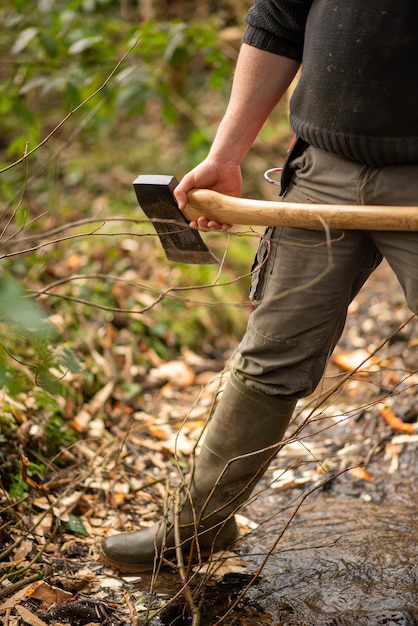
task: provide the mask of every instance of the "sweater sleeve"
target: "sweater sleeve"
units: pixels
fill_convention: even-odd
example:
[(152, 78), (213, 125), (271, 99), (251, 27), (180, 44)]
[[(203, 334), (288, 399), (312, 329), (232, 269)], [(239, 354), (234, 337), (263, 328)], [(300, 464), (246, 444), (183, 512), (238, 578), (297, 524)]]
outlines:
[(306, 22), (313, 0), (254, 0), (254, 3), (246, 15), (247, 28), (243, 37), (243, 42), (266, 51), (281, 55), (298, 61), (302, 60), (304, 36)]

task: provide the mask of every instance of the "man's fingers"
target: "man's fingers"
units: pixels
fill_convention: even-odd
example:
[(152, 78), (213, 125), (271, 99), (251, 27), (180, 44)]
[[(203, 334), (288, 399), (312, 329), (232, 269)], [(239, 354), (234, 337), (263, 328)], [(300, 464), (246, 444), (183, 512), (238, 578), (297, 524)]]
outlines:
[(195, 220), (191, 220), (188, 225), (192, 228), (196, 228), (200, 230), (207, 231), (213, 230), (214, 231), (227, 231), (233, 226), (229, 224), (222, 224), (217, 222), (213, 220), (208, 220), (206, 217), (202, 216)]
[(188, 199), (187, 195), (185, 192), (179, 191), (176, 189), (174, 191), (174, 195), (180, 210), (184, 209), (187, 203)]
[(232, 225), (226, 224), (222, 224), (217, 222), (213, 220), (209, 220), (207, 226), (210, 230), (217, 230), (226, 231), (230, 229)]

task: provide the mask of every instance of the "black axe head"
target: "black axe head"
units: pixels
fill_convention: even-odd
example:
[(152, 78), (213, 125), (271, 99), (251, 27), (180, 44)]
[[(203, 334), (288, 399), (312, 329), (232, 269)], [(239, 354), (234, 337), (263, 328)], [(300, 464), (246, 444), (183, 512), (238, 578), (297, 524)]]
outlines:
[(139, 205), (152, 223), (159, 237), (168, 259), (173, 261), (198, 264), (218, 263), (217, 259), (207, 247), (196, 229), (191, 229), (183, 213), (179, 209), (173, 194), (173, 192), (178, 183), (175, 177), (164, 175), (139, 175), (133, 183)]

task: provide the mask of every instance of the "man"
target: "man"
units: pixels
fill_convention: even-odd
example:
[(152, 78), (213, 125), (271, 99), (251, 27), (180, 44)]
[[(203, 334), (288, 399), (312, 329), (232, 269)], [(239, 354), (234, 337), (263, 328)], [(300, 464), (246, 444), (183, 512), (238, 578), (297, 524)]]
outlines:
[[(208, 188), (234, 196), (241, 195), (241, 163), (266, 120), (287, 89), (302, 62), (303, 72), (290, 104), (290, 123), (298, 139), (288, 159), (282, 183), (286, 200), (297, 202), (348, 204), (417, 205), (418, 195), (418, 74), (414, 66), (418, 55), (418, 5), (416, 0), (350, 0), (256, 0), (246, 17), (248, 25), (239, 55), (229, 103), (207, 158), (183, 178), (175, 192), (180, 208), (185, 206), (187, 194), (192, 188)], [(409, 308), (418, 311), (418, 234), (371, 231), (331, 231), (332, 263), (323, 229), (270, 228), (260, 244), (253, 274), (251, 296), (256, 305), (237, 353), (230, 379), (208, 426), (202, 449), (195, 465), (189, 488), (184, 488), (178, 529), (181, 540), (188, 548), (194, 535), (201, 550), (228, 546), (238, 535), (233, 514), (248, 497), (274, 455), (287, 427), (297, 400), (314, 391), (344, 326), (348, 305), (384, 256), (401, 282)], [(166, 523), (158, 523), (154, 528), (107, 538), (102, 547), (104, 559), (120, 569), (133, 570), (152, 564), (158, 551), (175, 544), (173, 512)], [(228, 230), (229, 226), (201, 217), (191, 225), (199, 228)]]

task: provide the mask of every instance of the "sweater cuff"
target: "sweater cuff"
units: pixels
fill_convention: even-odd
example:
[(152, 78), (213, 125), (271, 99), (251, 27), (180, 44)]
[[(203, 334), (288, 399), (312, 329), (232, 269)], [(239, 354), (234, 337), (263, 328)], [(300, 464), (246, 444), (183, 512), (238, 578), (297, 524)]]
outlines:
[(301, 62), (302, 58), (302, 51), (299, 46), (297, 46), (260, 28), (248, 25), (243, 35), (242, 42), (265, 51), (266, 51), (286, 57)]

